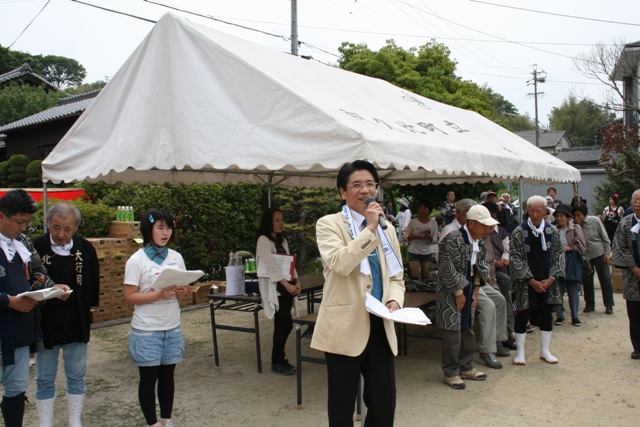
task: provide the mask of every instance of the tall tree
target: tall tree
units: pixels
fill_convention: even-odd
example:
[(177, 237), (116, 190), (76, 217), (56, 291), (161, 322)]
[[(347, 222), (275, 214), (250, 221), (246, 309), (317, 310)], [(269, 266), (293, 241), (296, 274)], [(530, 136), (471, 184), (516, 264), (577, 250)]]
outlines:
[(473, 82), (461, 80), (455, 73), (456, 67), (456, 62), (450, 58), (450, 50), (444, 45), (433, 41), (417, 48), (413, 47), (407, 50), (397, 46), (393, 40), (389, 40), (379, 51), (371, 51), (366, 44), (356, 44), (343, 42), (339, 49), (341, 56), (338, 63), (341, 68), (369, 76), (379, 78), (418, 94), (440, 102), (475, 111), (486, 117), (491, 117), (493, 112), (491, 102), (486, 92)]
[(549, 118), (550, 129), (558, 131), (562, 130), (566, 131), (574, 144), (579, 146), (596, 145), (599, 135), (598, 129), (603, 126), (614, 121), (616, 117), (615, 113), (605, 109), (597, 104), (593, 101), (587, 98), (579, 100), (573, 95), (572, 95), (562, 101), (561, 106), (552, 108)]
[(41, 59), (41, 66), (42, 74), (48, 79), (50, 83), (60, 89), (67, 86), (76, 86), (80, 85), (86, 76), (86, 69), (77, 60), (61, 56), (47, 55)]
[(491, 102), (494, 111), (491, 119), (495, 122), (508, 129), (513, 131), (530, 130), (535, 129), (535, 123), (527, 114), (523, 115), (519, 114), (517, 109), (514, 104), (507, 100), (500, 94), (494, 91), (486, 85), (482, 86), (482, 90), (485, 91)]
[[(579, 54), (573, 61), (574, 66), (579, 73), (588, 78), (599, 82), (603, 85), (605, 102), (600, 106), (613, 111), (622, 112), (628, 110), (634, 110), (640, 114), (640, 106), (629, 103), (624, 95), (623, 81), (612, 78), (620, 71), (624, 71), (630, 79), (627, 85), (638, 87), (640, 83), (640, 72), (638, 65), (637, 55), (624, 55), (626, 44), (622, 41), (617, 41), (610, 45), (599, 43), (593, 46), (590, 51)], [(637, 50), (635, 42), (633, 48)]]
[(98, 89), (102, 89), (107, 84), (104, 80), (99, 80), (92, 83), (85, 83), (80, 85), (76, 87), (69, 87), (65, 88), (65, 92), (71, 95), (76, 95), (84, 93), (93, 91)]

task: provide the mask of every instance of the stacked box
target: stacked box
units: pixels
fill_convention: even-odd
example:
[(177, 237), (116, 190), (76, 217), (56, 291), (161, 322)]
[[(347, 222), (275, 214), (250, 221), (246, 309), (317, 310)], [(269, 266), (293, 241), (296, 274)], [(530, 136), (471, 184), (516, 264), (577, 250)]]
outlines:
[(178, 300), (179, 305), (181, 308), (184, 307), (188, 306), (193, 305), (193, 297), (191, 293), (187, 292), (185, 295), (177, 298)]
[(118, 289), (111, 289), (110, 294), (111, 302), (111, 306), (115, 306), (124, 305), (125, 303), (123, 289), (122, 287)]
[(127, 239), (127, 250), (126, 252), (128, 257), (129, 257), (142, 248), (142, 239), (140, 238), (138, 239)]
[(192, 294), (193, 296), (193, 304), (199, 304), (204, 303), (209, 301), (208, 296), (210, 291), (213, 284), (211, 281), (206, 283), (201, 283), (196, 286), (198, 286)]
[(117, 255), (111, 255), (110, 262), (110, 269), (111, 273), (124, 273), (126, 263), (128, 259), (128, 255), (119, 254)]
[(98, 308), (92, 308), (91, 311), (91, 323), (97, 323), (107, 321), (111, 319), (111, 311), (109, 307), (100, 307)]
[(98, 262), (101, 276), (102, 275), (109, 275), (111, 272), (111, 260), (110, 255), (100, 255), (102, 256), (98, 256)]
[(128, 307), (125, 307), (123, 303), (122, 305), (117, 305), (113, 306), (113, 304), (110, 308), (111, 318), (111, 320), (114, 320), (128, 317)]
[(101, 271), (101, 275), (99, 277), (99, 286), (101, 291), (106, 291), (110, 290), (111, 286), (111, 278), (110, 274), (103, 274)]
[(125, 238), (113, 238), (112, 241), (111, 257), (118, 256), (126, 256), (127, 250), (127, 239)]
[(142, 237), (140, 230), (140, 221), (110, 221), (109, 230), (109, 236), (116, 238), (138, 238)]
[(111, 294), (110, 290), (101, 290), (99, 293), (99, 304), (98, 306), (102, 308), (111, 306)]
[(111, 289), (122, 289), (124, 284), (124, 274), (125, 273), (122, 272), (118, 273), (112, 273), (111, 276)]

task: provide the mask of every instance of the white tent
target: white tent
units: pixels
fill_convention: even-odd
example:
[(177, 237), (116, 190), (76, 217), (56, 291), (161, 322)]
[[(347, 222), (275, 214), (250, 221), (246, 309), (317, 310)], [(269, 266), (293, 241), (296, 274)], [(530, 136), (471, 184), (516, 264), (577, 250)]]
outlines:
[(170, 13), (164, 16), (43, 163), (43, 180), (55, 182), (81, 180), (113, 182), (197, 183), (282, 182), (292, 186), (334, 187), (336, 172), (345, 161), (368, 159), (379, 168), (383, 183), (416, 184), (489, 181), (578, 182), (581, 176), (577, 170), (476, 113), (439, 103), (414, 94), (385, 82), (272, 50), (189, 21)]

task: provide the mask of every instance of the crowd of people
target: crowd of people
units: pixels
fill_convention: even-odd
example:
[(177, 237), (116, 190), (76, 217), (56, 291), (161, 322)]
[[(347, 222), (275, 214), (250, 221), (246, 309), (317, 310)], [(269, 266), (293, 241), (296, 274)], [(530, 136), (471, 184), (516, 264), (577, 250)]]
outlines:
[[(629, 216), (618, 204), (619, 195), (615, 193), (601, 216), (588, 215), (586, 204), (575, 201), (569, 206), (556, 198), (556, 189), (550, 188), (546, 197), (532, 196), (525, 203), (521, 221), (508, 193), (483, 192), (478, 201), (468, 198), (457, 200), (453, 191), (448, 191), (439, 217), (432, 218), (433, 204), (427, 199), (417, 203), (417, 216), (412, 218), (410, 201), (405, 197), (398, 199), (399, 211), (395, 216), (391, 200), (382, 205), (369, 199), (378, 195), (379, 177), (373, 164), (359, 160), (344, 164), (337, 177), (337, 188), (343, 203), (341, 211), (319, 219), (315, 228), (326, 281), (311, 347), (324, 352), (327, 365), (329, 426), (351, 425), (361, 374), (363, 378), (367, 425), (393, 425), (396, 401), (394, 359), (398, 349), (394, 323), (367, 312), (364, 295), (370, 294), (392, 312), (404, 306), (405, 278), (419, 281), (431, 278), (431, 271), (437, 267), (436, 321), (442, 332), (442, 370), (445, 384), (455, 389), (465, 389), (465, 380), (482, 381), (488, 376), (473, 366), (475, 352), (488, 368), (502, 369), (499, 357), (512, 357), (515, 365), (526, 365), (526, 336), (538, 326), (540, 335), (539, 358), (552, 365), (559, 361), (551, 352), (552, 331), (570, 316), (572, 326), (580, 326), (580, 292), (584, 294), (584, 312), (595, 311), (594, 273), (599, 277), (605, 314), (614, 314), (610, 264), (622, 267), (624, 288), (634, 360), (640, 357), (640, 188), (633, 192)], [(38, 207), (24, 190), (12, 190), (0, 199), (0, 333), (3, 396), (0, 408), (7, 427), (21, 426), (29, 375), (29, 354), (35, 351), (36, 401), (41, 426), (53, 426), (56, 372), (61, 352), (66, 376), (69, 426), (80, 427), (84, 399), (90, 307), (98, 305), (99, 271), (96, 253), (90, 243), (76, 234), (81, 221), (80, 212), (71, 203), (57, 203), (46, 212), (47, 232), (32, 242), (24, 233)], [(182, 359), (185, 347), (180, 327), (179, 298), (187, 289), (174, 285), (155, 290), (152, 283), (166, 265), (186, 269), (182, 256), (168, 246), (175, 237), (173, 216), (159, 207), (143, 213), (140, 226), (144, 246), (127, 261), (124, 279), (124, 300), (135, 305), (129, 338), (129, 354), (139, 373), (138, 399), (147, 427), (173, 427), (174, 369)], [(289, 255), (282, 211), (274, 207), (263, 211), (256, 243), (259, 283), (265, 315), (274, 321), (271, 367), (275, 374), (290, 375), (296, 370), (287, 360), (284, 348), (293, 328), (291, 311), (301, 290), (297, 272), (286, 278), (273, 257)], [(63, 295), (42, 303), (20, 293), (56, 286)], [(406, 275), (399, 246), (408, 245), (408, 270)], [(380, 227), (382, 217), (397, 227)], [(569, 310), (563, 306), (566, 292)]]

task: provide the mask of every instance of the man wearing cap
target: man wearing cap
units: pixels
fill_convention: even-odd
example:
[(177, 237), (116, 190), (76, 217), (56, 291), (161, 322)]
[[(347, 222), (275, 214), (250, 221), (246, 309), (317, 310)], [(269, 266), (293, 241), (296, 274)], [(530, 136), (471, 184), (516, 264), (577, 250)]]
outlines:
[(477, 304), (480, 280), (487, 281), (489, 270), (487, 254), (482, 238), (490, 232), (497, 223), (483, 206), (475, 205), (470, 207), (466, 215), (466, 224), (459, 229), (449, 233), (439, 242), (439, 276), (436, 297), (438, 325), (443, 329), (442, 360), (442, 367), (445, 383), (455, 389), (465, 389), (463, 379), (478, 380), (485, 380), (487, 375), (476, 370), (472, 364), (475, 348), (475, 336), (473, 332), (473, 315), (472, 310)]
[(536, 310), (539, 317), (540, 337), (540, 358), (551, 364), (558, 363), (558, 359), (550, 353), (549, 349), (553, 327), (552, 314), (554, 306), (560, 304), (560, 293), (556, 278), (565, 276), (563, 250), (558, 229), (543, 219), (547, 216), (548, 209), (545, 198), (538, 196), (531, 196), (527, 202), (528, 219), (515, 229), (511, 236), (510, 247), (510, 271), (511, 279), (514, 283), (517, 314), (515, 321), (516, 343), (517, 348), (514, 363), (518, 365), (525, 365), (525, 345), (527, 324), (532, 310)]
[(311, 345), (315, 349), (325, 352), (328, 378), (328, 409), (329, 427), (352, 426), (356, 398), (361, 374), (364, 378), (364, 400), (367, 407), (366, 425), (379, 426), (393, 426), (396, 398), (394, 356), (397, 352), (397, 340), (393, 321), (368, 314), (365, 305), (365, 297), (369, 294), (393, 311), (402, 307), (405, 291), (399, 245), (392, 226), (383, 231), (378, 222), (383, 210), (377, 202), (366, 203), (367, 198), (375, 196), (379, 180), (375, 167), (369, 162), (358, 160), (343, 165), (338, 174), (337, 185), (343, 204), (341, 212), (324, 216), (318, 220), (316, 226), (318, 246), (324, 269), (324, 292)]

